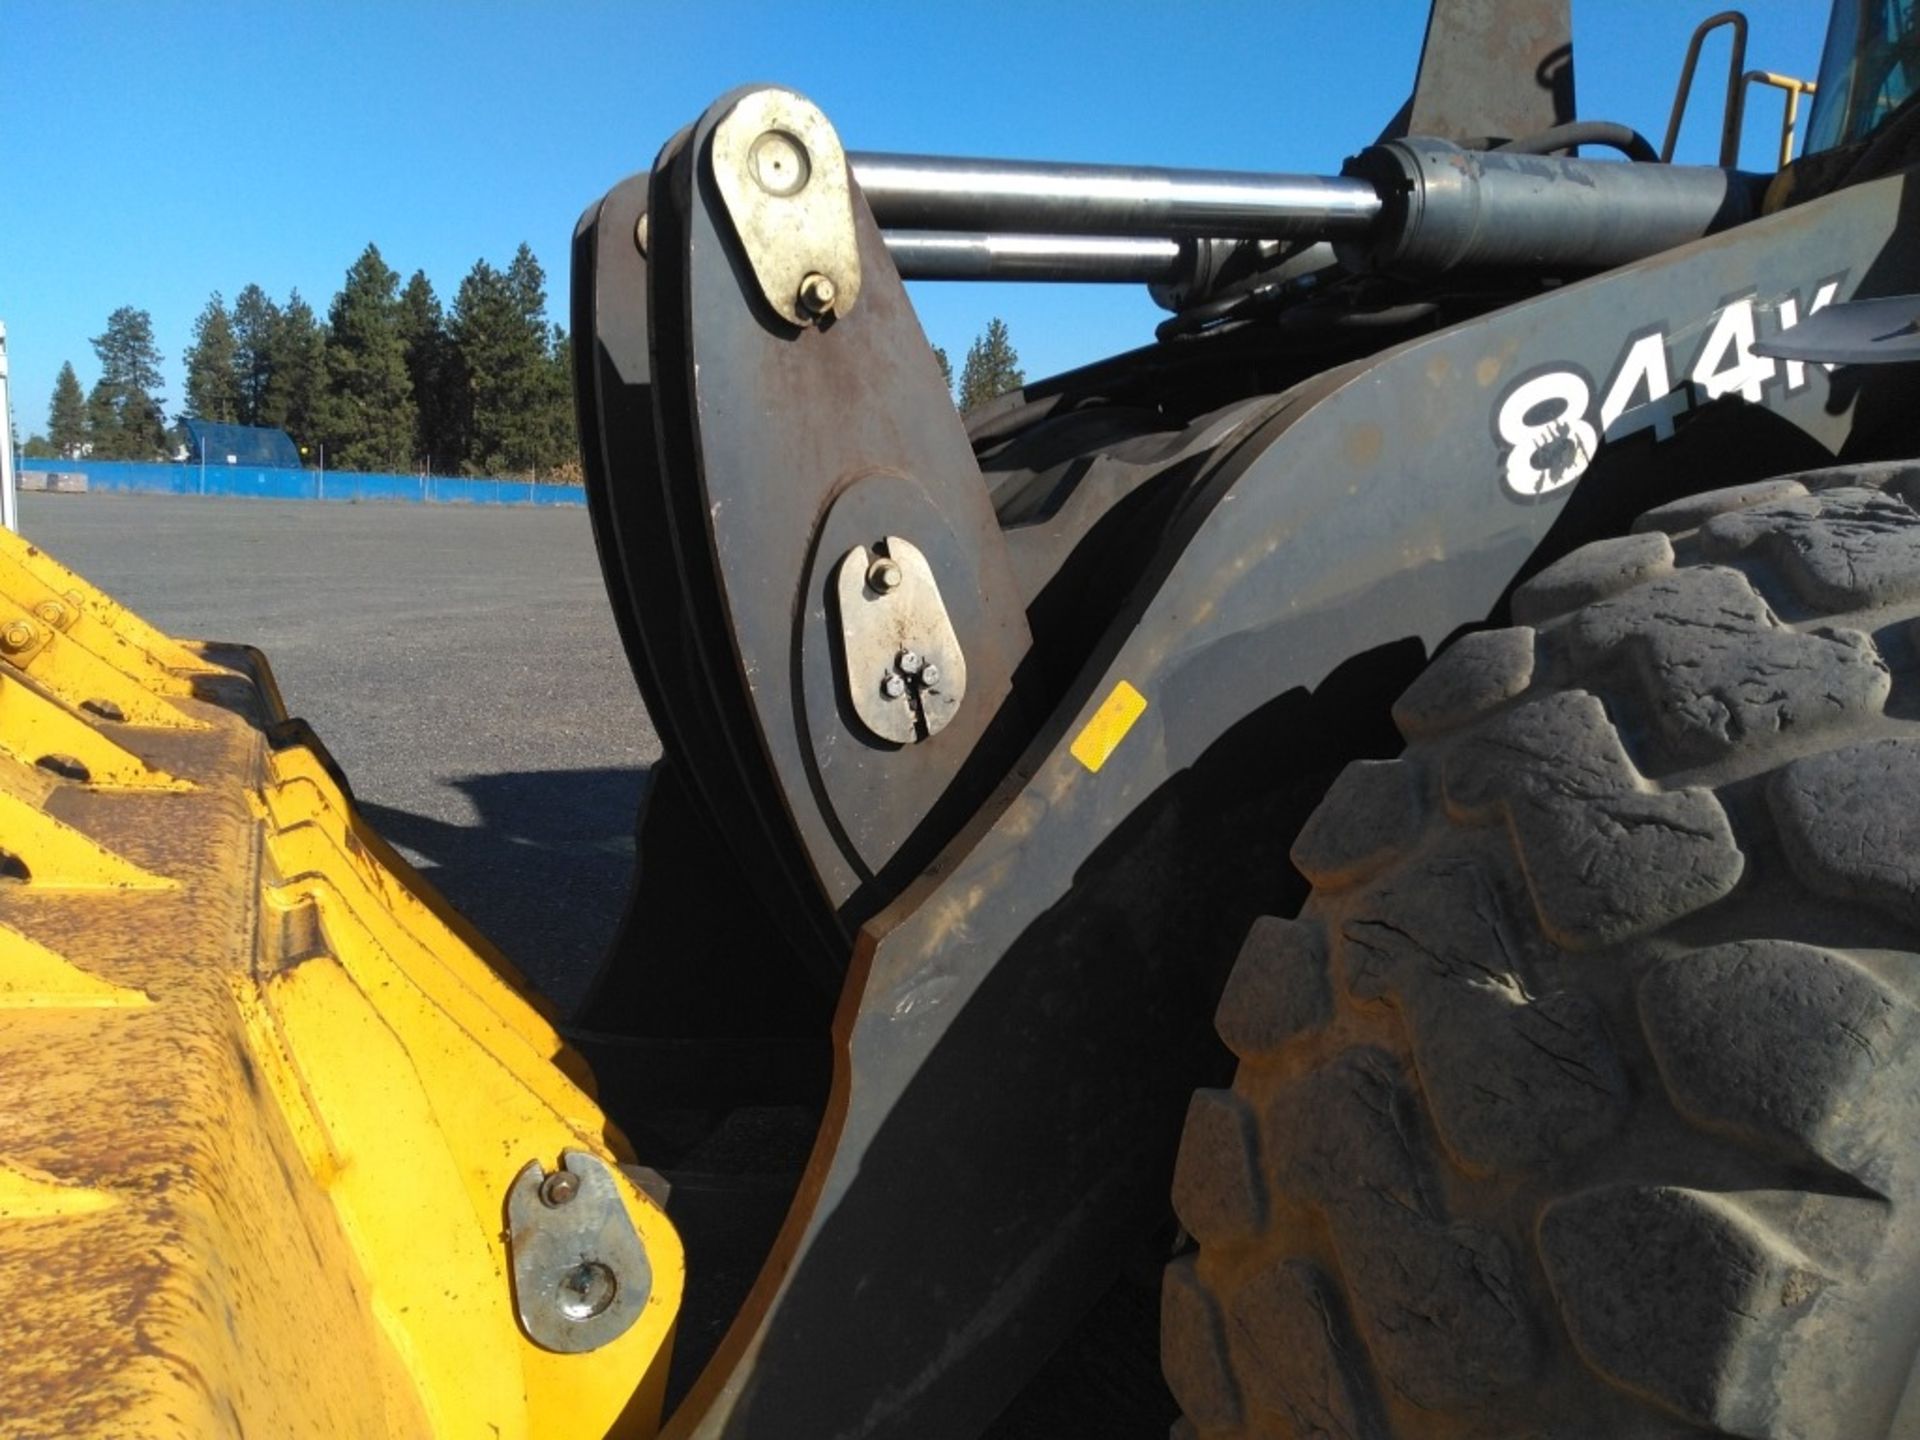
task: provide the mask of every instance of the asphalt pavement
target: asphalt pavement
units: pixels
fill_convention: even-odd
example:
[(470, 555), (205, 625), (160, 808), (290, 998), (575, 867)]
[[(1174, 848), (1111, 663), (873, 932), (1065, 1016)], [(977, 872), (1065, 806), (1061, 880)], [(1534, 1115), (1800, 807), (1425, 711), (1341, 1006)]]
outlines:
[(267, 653), (290, 711), (309, 720), (345, 771), (366, 817), (564, 1009), (577, 999), (621, 913), (632, 864), (634, 814), (660, 744), (639, 699), (605, 597), (584, 509), (290, 502), (204, 497), (23, 494), (22, 533), (143, 616), (176, 636), (246, 642)]

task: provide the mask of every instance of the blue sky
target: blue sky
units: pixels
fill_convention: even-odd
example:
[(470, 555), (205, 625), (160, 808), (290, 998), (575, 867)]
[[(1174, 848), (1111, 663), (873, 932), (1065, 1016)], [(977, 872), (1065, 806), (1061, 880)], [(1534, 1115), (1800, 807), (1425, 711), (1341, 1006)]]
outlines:
[[(547, 267), (552, 313), (563, 313), (569, 237), (578, 213), (728, 88), (763, 79), (794, 86), (819, 102), (851, 148), (1250, 169), (1328, 171), (1373, 135), (1406, 95), (1417, 61), (1426, 5), (1410, 0), (1279, 0), (1155, 7), (1120, 3), (774, 5), (108, 3), (8, 0), (0, 9), (0, 116), (8, 203), (0, 213), (0, 321), (7, 323), (20, 434), (43, 430), (54, 374), (70, 358), (87, 386), (97, 375), (89, 340), (119, 304), (150, 309), (166, 361), (168, 409), (181, 403), (180, 356), (207, 295), (257, 282), (278, 298), (295, 286), (322, 312), (351, 260), (370, 239), (403, 275), (423, 266), (445, 301), (476, 257), (503, 263), (524, 239)], [(930, 337), (956, 361), (990, 315), (1003, 315), (1031, 377), (1147, 341), (1160, 312), (1135, 288), (918, 285), (914, 297)], [(1712, 4), (1576, 2), (1576, 68), (1582, 116), (1627, 121), (1659, 141), (1688, 32)], [(1817, 64), (1826, 4), (1753, 3), (1749, 64), (1811, 76)], [(1722, 40), (1710, 48), (1680, 158), (1711, 158), (1725, 61)], [(1762, 167), (1778, 101), (1756, 100), (1746, 161)]]

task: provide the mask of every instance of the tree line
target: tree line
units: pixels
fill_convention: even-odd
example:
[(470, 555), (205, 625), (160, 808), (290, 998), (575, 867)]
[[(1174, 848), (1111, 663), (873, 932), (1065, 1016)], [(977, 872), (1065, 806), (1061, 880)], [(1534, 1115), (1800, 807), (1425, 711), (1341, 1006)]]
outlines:
[(949, 356), (943, 348), (934, 346), (934, 354), (943, 378), (959, 409), (964, 412), (1024, 384), (1024, 376), (1006, 324), (1000, 317), (993, 317), (968, 350), (956, 392)]
[[(185, 355), (185, 398), (175, 422), (189, 418), (286, 429), (312, 465), (372, 471), (577, 478), (578, 458), (572, 402), (570, 346), (564, 329), (547, 321), (545, 272), (524, 243), (504, 269), (478, 260), (460, 283), (450, 307), (443, 307), (423, 270), (404, 282), (371, 243), (349, 269), (323, 320), (297, 290), (278, 303), (255, 283), (241, 289), (230, 304), (216, 291), (198, 317)], [(85, 394), (70, 361), (61, 367), (51, 399), (46, 432), (27, 441), (27, 454), (146, 461), (178, 452), (184, 436), (166, 421), (159, 351), (148, 312), (127, 305), (114, 311), (92, 345), (100, 365), (100, 380)]]
[[(371, 243), (352, 265), (322, 320), (296, 290), (278, 303), (255, 283), (240, 289), (230, 306), (217, 291), (198, 316), (185, 358), (185, 401), (171, 426), (165, 416), (160, 354), (149, 313), (126, 305), (114, 311), (93, 343), (101, 378), (85, 393), (70, 361), (61, 367), (51, 399), (46, 432), (27, 441), (27, 456), (148, 460), (179, 453), (185, 441), (177, 422), (189, 418), (285, 429), (312, 465), (349, 470), (578, 479), (570, 345), (564, 329), (547, 321), (544, 271), (525, 243), (503, 269), (479, 259), (461, 282), (450, 308), (444, 308), (423, 270), (404, 283)], [(956, 399), (964, 411), (1024, 382), (1005, 322), (995, 316), (965, 356)], [(950, 392), (955, 388), (947, 354), (934, 350)]]

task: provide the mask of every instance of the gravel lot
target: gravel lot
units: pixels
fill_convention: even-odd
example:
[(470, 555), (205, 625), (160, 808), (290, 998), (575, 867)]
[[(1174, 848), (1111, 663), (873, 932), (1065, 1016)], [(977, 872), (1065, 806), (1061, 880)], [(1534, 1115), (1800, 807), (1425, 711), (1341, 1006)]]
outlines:
[(348, 774), (365, 815), (563, 1007), (574, 1003), (620, 914), (632, 860), (633, 823), (647, 768), (661, 753), (618, 642), (583, 509), (304, 503), (194, 497), (23, 494), (22, 532), (93, 582), (176, 636), (251, 642), (269, 656), (290, 711), (309, 719)]

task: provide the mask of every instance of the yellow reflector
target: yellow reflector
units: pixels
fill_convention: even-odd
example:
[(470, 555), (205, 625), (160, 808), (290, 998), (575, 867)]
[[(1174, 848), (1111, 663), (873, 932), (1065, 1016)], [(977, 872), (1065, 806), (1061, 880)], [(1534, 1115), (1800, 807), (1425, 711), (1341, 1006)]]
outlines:
[(1117, 684), (1073, 741), (1070, 748), (1072, 754), (1091, 774), (1099, 771), (1147, 708), (1146, 698), (1128, 682), (1122, 680)]

